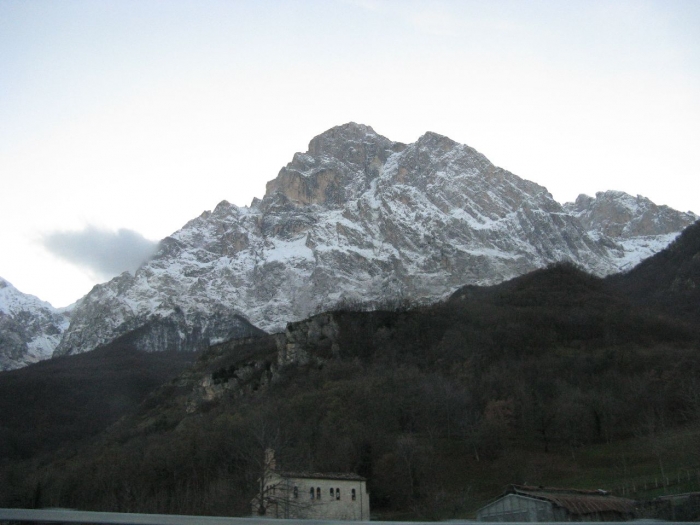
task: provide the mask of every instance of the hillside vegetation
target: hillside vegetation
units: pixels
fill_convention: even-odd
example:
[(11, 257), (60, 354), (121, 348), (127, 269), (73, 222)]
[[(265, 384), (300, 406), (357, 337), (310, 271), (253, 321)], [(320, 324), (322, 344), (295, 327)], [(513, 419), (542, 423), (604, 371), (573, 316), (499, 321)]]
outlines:
[(136, 351), (118, 342), (84, 355), (51, 359), (21, 369), (0, 373), (0, 466), (52, 452), (61, 447), (78, 447), (87, 439), (94, 437), (126, 414), (134, 411), (152, 390), (177, 376), (196, 359), (196, 355), (188, 353), (145, 353)]
[[(179, 378), (155, 390), (138, 409), (80, 449), (64, 449), (49, 455), (5, 460), (0, 501), (3, 506), (52, 506), (119, 511), (247, 515), (256, 474), (254, 461), (268, 446), (276, 449), (280, 462), (286, 470), (351, 471), (368, 477), (374, 516), (386, 518), (444, 518), (468, 516), (510, 483), (601, 488), (636, 497), (700, 489), (700, 362), (697, 324), (639, 304), (605, 280), (595, 278), (570, 265), (557, 265), (490, 288), (464, 287), (443, 303), (419, 309), (366, 312), (342, 310), (288, 326), (286, 335), (262, 337), (213, 347)], [(291, 341), (305, 357), (280, 366), (277, 351)], [(333, 329), (319, 332), (321, 320)]]

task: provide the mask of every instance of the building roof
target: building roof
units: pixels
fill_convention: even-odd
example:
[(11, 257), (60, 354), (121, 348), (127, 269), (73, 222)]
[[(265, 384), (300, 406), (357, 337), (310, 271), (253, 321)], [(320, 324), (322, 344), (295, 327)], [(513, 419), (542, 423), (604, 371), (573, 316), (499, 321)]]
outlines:
[(279, 475), (286, 478), (320, 479), (337, 480), (360, 481), (366, 481), (366, 478), (353, 473), (329, 473), (307, 472), (296, 472), (284, 471), (282, 472), (278, 472)]
[(517, 494), (551, 502), (565, 509), (571, 514), (579, 515), (592, 514), (603, 512), (617, 512), (623, 514), (630, 514), (634, 512), (634, 501), (626, 498), (615, 497), (602, 490), (586, 490), (536, 487), (520, 485), (510, 485), (504, 495), (511, 494)]
[(688, 499), (693, 498), (700, 498), (700, 492), (689, 492), (683, 493), (674, 494), (659, 496), (653, 499), (652, 502), (672, 501), (676, 501)]

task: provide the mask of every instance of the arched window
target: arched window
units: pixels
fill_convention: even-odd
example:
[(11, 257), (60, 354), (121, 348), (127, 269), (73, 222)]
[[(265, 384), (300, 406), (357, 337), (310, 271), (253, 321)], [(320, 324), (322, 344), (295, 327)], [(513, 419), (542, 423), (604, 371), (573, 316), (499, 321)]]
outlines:
[(298, 491), (298, 487), (296, 486), (294, 486), (293, 491), (293, 497), (296, 499), (298, 499), (299, 494)]
[(330, 488), (330, 496), (332, 500), (334, 496), (334, 489), (332, 488)]
[(356, 500), (356, 489), (353, 488), (351, 492), (351, 496), (353, 502), (354, 501)]
[(310, 489), (310, 498), (313, 499), (314, 499), (314, 489), (312, 486)]
[(338, 488), (336, 488), (336, 500), (340, 500), (340, 489)]
[(316, 489), (316, 498), (320, 500), (321, 498), (321, 489), (322, 488), (318, 487)]

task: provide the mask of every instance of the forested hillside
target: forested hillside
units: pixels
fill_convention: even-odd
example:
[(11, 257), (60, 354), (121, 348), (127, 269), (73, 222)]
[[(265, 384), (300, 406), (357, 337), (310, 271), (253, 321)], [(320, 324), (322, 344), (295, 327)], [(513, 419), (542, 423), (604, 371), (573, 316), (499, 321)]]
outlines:
[(698, 326), (636, 305), (608, 283), (568, 265), (559, 265), (490, 288), (464, 287), (443, 303), (419, 309), (368, 312), (338, 311), (289, 325), (285, 334), (219, 345), (200, 357), (194, 367), (153, 393), (139, 408), (81, 450), (6, 462), (0, 504), (14, 506), (50, 506), (125, 511), (246, 515), (253, 490), (257, 459), (267, 447), (275, 448), (285, 470), (352, 471), (368, 477), (374, 515), (386, 518), (443, 518), (467, 516), (509, 483), (605, 488), (641, 497), (663, 493), (673, 477), (677, 491), (698, 490), (696, 471), (700, 466), (700, 367)]
[(34, 457), (38, 454), (52, 452), (61, 446), (78, 447), (86, 440), (103, 431), (123, 416), (135, 410), (152, 390), (175, 377), (196, 359), (196, 354), (167, 352), (161, 355), (136, 351), (119, 341), (88, 354), (51, 359), (17, 370), (0, 373), (0, 468), (10, 462)]

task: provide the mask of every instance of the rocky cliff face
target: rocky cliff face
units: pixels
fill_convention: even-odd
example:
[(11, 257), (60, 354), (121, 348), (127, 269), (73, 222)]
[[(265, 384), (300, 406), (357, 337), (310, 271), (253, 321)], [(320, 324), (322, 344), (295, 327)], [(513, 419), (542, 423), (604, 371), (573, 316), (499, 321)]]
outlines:
[[(265, 334), (244, 318), (215, 300), (198, 297), (198, 302), (189, 301), (183, 288), (171, 282), (172, 276), (160, 282), (167, 287), (156, 290), (149, 285), (148, 278), (154, 276), (150, 272), (145, 274), (140, 270), (135, 277), (126, 272), (108, 283), (94, 287), (81, 301), (71, 317), (70, 329), (66, 332), (56, 350), (56, 355), (79, 353), (61, 350), (75, 348), (89, 340), (91, 347), (83, 351), (90, 350), (119, 338), (138, 350), (147, 351), (159, 351), (163, 350), (190, 351), (202, 349), (217, 341)], [(135, 297), (132, 290), (140, 285), (141, 289)]]
[(427, 133), (410, 145), (395, 143), (366, 126), (350, 123), (327, 131), (312, 140), (306, 153), (298, 153), (267, 186), (266, 196), (243, 208), (222, 201), (212, 212), (206, 212), (163, 241), (157, 255), (133, 275), (125, 274), (97, 287), (82, 300), (56, 353), (61, 354), (85, 352), (143, 326), (171, 326), (168, 337), (144, 337), (150, 350), (161, 350), (179, 340), (184, 350), (194, 339), (200, 344), (252, 333), (249, 323), (270, 332), (281, 331), (286, 324), (347, 301), (372, 305), (392, 300), (435, 301), (465, 284), (490, 285), (557, 261), (571, 261), (598, 275), (610, 274), (641, 259), (644, 251), (624, 243), (642, 231), (652, 249), (660, 249), (694, 217), (671, 211), (656, 223), (639, 219), (639, 228), (605, 233), (596, 210), (588, 199), (562, 208), (543, 187), (494, 166), (479, 152), (434, 133)]
[(65, 309), (59, 310), (33, 296), (22, 293), (4, 279), (0, 278), (0, 371), (16, 369), (38, 361), (50, 357), (58, 344), (64, 331), (69, 327), (69, 311)]
[(678, 236), (679, 232), (697, 220), (698, 216), (691, 212), (680, 212), (665, 206), (659, 206), (643, 196), (634, 197), (623, 192), (615, 191), (597, 192), (595, 198), (581, 194), (574, 203), (564, 204), (564, 210), (578, 219), (593, 238), (612, 240), (616, 245), (608, 248), (620, 271), (630, 269), (644, 259), (660, 251)]

